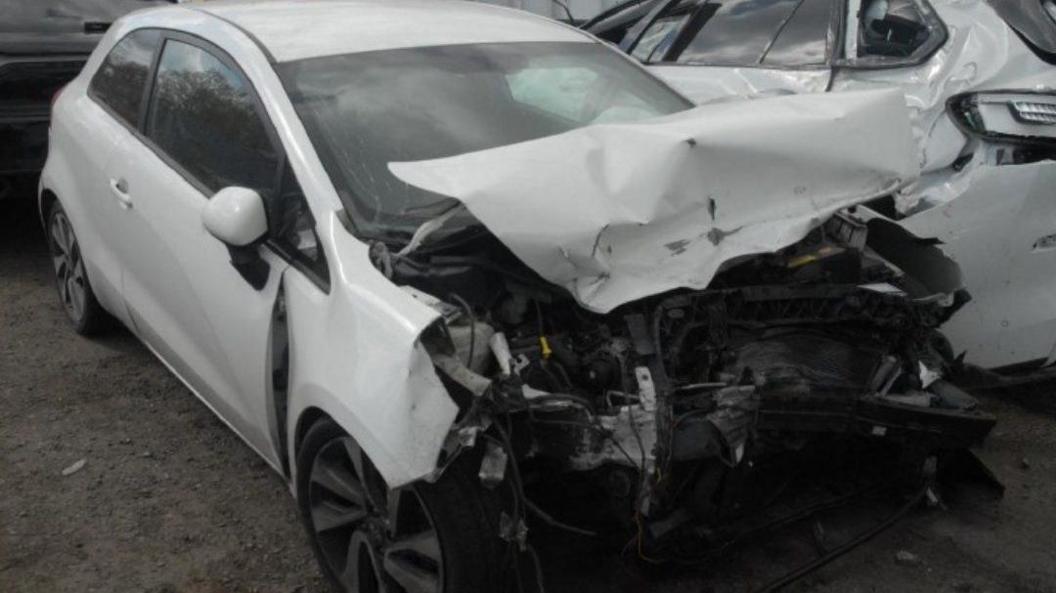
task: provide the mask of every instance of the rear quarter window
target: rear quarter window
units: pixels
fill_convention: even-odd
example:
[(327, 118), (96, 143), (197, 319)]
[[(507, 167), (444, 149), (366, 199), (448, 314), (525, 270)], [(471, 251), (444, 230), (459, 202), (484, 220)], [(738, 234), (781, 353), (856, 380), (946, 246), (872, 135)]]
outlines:
[(90, 82), (89, 93), (98, 101), (107, 107), (119, 118), (134, 127), (138, 127), (139, 115), (143, 100), (145, 88), (154, 54), (159, 44), (161, 36), (158, 30), (139, 30), (131, 33), (118, 42), (104, 60)]

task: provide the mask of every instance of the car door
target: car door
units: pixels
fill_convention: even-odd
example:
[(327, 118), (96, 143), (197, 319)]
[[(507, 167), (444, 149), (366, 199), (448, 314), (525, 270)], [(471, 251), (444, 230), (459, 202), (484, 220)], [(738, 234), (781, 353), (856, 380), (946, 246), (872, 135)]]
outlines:
[[(114, 251), (117, 244), (111, 231), (113, 222), (120, 219), (124, 206), (113, 193), (105, 172), (118, 146), (134, 138), (140, 123), (149, 71), (162, 36), (158, 30), (142, 29), (128, 34), (114, 45), (89, 81), (86, 96), (79, 98), (73, 106), (77, 116), (64, 118), (62, 126), (53, 126), (52, 134), (55, 145), (73, 147), (77, 158), (68, 160), (68, 165), (76, 171), (78, 197), (83, 204), (78, 231), (82, 246), (89, 255), (86, 263), (96, 296), (112, 314), (128, 322), (120, 294), (122, 266)], [(78, 202), (68, 202), (67, 208), (80, 208)]]
[(283, 153), (249, 80), (231, 59), (218, 48), (195, 37), (167, 32), (156, 65), (141, 137), (123, 142), (107, 170), (115, 191), (127, 205), (121, 220), (119, 247), (124, 268), (122, 291), (136, 332), (163, 361), (253, 447), (275, 465), (278, 459), (268, 426), (270, 380), (270, 324), (286, 260), (262, 246), (258, 251), (269, 268), (265, 283), (253, 287), (232, 264), (228, 248), (205, 231), (201, 216), (207, 201), (221, 188), (233, 186), (253, 188), (268, 200), (277, 196), (285, 169)]

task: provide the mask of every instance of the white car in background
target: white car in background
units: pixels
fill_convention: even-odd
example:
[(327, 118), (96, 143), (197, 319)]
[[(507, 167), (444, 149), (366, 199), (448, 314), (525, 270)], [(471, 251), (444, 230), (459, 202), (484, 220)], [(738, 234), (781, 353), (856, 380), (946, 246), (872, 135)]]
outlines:
[[(74, 328), (87, 335), (119, 320), (289, 483), (324, 574), (341, 592), (482, 593), (538, 589), (528, 525), (539, 521), (584, 535), (605, 527), (635, 538), (642, 553), (673, 559), (699, 545), (723, 547), (732, 542), (700, 538), (697, 525), (723, 537), (739, 533), (730, 522), (771, 499), (757, 493), (791, 490), (822, 473), (873, 469), (878, 489), (905, 488), (920, 502), (995, 422), (947, 378), (954, 356), (937, 328), (964, 300), (957, 266), (935, 249), (882, 218), (855, 213), (854, 206), (897, 191), (919, 175), (902, 95), (888, 90), (696, 107), (628, 57), (574, 28), (506, 8), (433, 0), (292, 1), (188, 4), (134, 13), (113, 24), (81, 72), (54, 101), (50, 147), (38, 194), (60, 296)], [(576, 511), (577, 501), (607, 516), (600, 522)]]
[(922, 176), (916, 183), (869, 205), (921, 237), (935, 237), (961, 265), (972, 300), (942, 328), (969, 363), (1010, 373), (1032, 372), (1056, 362), (1056, 152), (1056, 4), (1052, 0), (653, 0), (626, 2), (586, 22), (583, 28), (621, 47), (697, 103), (794, 93), (828, 93), (892, 87), (902, 90), (910, 110)]

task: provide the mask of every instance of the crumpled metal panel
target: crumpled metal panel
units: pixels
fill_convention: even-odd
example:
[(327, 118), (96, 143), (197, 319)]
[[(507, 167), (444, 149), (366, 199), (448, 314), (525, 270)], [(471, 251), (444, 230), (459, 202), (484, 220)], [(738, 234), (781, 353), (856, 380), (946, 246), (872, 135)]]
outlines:
[(723, 265), (744, 256), (775, 251), (796, 242), (838, 210), (893, 191), (918, 175), (902, 93), (887, 90), (829, 95), (791, 96), (703, 106), (686, 112), (637, 123), (596, 125), (528, 142), (441, 159), (389, 164), (393, 174), (412, 185), (457, 199), (517, 255), (544, 278), (569, 290), (585, 308), (606, 313), (619, 305), (677, 288), (705, 289)]

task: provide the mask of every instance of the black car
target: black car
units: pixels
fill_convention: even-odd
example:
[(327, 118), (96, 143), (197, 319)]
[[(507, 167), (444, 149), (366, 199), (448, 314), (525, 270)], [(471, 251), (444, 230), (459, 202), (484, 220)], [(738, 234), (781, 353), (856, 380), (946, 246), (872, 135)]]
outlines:
[(174, 3), (178, 0), (4, 0), (0, 22), (0, 199), (10, 192), (11, 183), (33, 178), (42, 168), (46, 154), (48, 125), (51, 98), (81, 70), (89, 55), (113, 21), (124, 14), (146, 7)]

